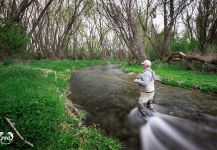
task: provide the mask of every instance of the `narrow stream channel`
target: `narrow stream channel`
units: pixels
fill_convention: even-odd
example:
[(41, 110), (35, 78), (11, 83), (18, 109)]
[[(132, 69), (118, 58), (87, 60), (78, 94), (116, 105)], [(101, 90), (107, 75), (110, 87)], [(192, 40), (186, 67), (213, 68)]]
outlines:
[(217, 116), (217, 96), (213, 94), (206, 94), (196, 90), (188, 90), (171, 86), (156, 83), (156, 92), (154, 100), (154, 107), (158, 112), (153, 113), (153, 117), (148, 118), (147, 123), (137, 130), (131, 126), (129, 121), (128, 116), (132, 109), (137, 106), (137, 102), (140, 95), (140, 87), (132, 83), (133, 78), (129, 76), (121, 71), (119, 65), (102, 65), (83, 69), (73, 73), (70, 80), (71, 93), (70, 98), (74, 104), (80, 105), (82, 109), (87, 110), (87, 116), (84, 122), (88, 125), (95, 125), (101, 129), (106, 134), (118, 138), (122, 143), (122, 149), (132, 150), (145, 149), (145, 150), (166, 149), (208, 149), (212, 150), (216, 149), (217, 143)]

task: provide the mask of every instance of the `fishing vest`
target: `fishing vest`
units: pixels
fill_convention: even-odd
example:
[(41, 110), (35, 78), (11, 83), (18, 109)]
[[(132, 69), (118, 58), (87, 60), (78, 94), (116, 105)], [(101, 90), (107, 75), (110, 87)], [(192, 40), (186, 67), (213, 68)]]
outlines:
[(145, 87), (145, 90), (143, 90), (147, 93), (151, 93), (155, 91), (154, 82), (155, 78), (154, 80), (154, 74), (152, 70), (151, 69), (147, 69), (149, 70), (145, 70), (151, 72), (151, 78), (149, 82)]

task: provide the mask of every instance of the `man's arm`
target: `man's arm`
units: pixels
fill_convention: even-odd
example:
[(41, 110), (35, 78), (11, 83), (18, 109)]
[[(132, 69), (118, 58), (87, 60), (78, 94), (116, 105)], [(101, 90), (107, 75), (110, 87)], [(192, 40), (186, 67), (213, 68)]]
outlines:
[(153, 77), (155, 81), (161, 81), (161, 80), (160, 76), (156, 75), (154, 71), (153, 73)]
[(149, 76), (148, 72), (144, 72), (141, 77), (142, 77), (142, 81), (141, 79), (135, 79), (134, 82), (139, 84), (143, 86), (146, 86), (149, 82)]

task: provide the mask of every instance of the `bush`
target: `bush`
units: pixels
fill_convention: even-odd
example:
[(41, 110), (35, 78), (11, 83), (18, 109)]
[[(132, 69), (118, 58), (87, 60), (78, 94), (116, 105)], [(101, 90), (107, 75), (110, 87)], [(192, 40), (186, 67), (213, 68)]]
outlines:
[(2, 64), (3, 66), (7, 66), (15, 64), (15, 61), (13, 59), (9, 58), (7, 59), (5, 59)]
[(13, 54), (19, 54), (23, 52), (26, 48), (26, 47), (30, 40), (27, 36), (25, 32), (23, 32), (21, 28), (18, 24), (11, 21), (9, 20), (3, 19), (1, 20), (0, 21), (0, 52), (2, 52), (7, 54), (10, 56)]
[(198, 41), (195, 39), (188, 39), (186, 35), (182, 36), (184, 37), (178, 37), (174, 38), (171, 44), (171, 50), (174, 51), (181, 51), (187, 53), (185, 52), (189, 52), (197, 50), (198, 46)]

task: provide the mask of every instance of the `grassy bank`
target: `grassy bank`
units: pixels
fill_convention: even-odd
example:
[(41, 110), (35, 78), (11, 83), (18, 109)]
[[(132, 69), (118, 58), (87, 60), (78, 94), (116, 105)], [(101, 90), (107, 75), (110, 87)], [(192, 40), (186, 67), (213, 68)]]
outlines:
[[(176, 64), (166, 64), (160, 63), (162, 64), (155, 64), (154, 63), (153, 68), (156, 73), (156, 74), (160, 76), (162, 80), (162, 83), (168, 84), (185, 88), (194, 88), (199, 89), (206, 92), (217, 92), (217, 75), (215, 74), (204, 72), (195, 71), (187, 70), (181, 66)], [(124, 64), (123, 69), (125, 72), (129, 72), (142, 73), (143, 71), (143, 66), (139, 65), (125, 65)]]
[(81, 122), (72, 114), (66, 110), (65, 101), (66, 103), (66, 92), (68, 88), (67, 80), (70, 75), (70, 72), (76, 69), (93, 65), (110, 63), (109, 62), (99, 61), (71, 61), (66, 60), (62, 61), (33, 61), (27, 64), (19, 64), (7, 66), (0, 65), (0, 131), (6, 133), (11, 130), (15, 134), (3, 117), (9, 117), (14, 124), (16, 128), (25, 139), (35, 145), (31, 148), (16, 136), (11, 144), (5, 145), (0, 144), (0, 149), (14, 150), (17, 149), (30, 149), (45, 150), (49, 149), (51, 150), (55, 149), (59, 150), (76, 149), (101, 149), (120, 149), (120, 143), (116, 140), (110, 137), (103, 135), (100, 131), (93, 127), (87, 127), (81, 124)]

